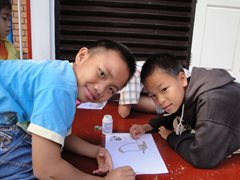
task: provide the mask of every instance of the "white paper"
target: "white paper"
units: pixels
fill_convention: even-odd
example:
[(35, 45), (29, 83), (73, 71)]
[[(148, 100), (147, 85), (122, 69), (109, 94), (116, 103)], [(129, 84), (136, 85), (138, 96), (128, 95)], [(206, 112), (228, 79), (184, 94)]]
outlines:
[(111, 134), (107, 134), (106, 137), (105, 146), (106, 148), (110, 153), (112, 157), (113, 163), (113, 168), (121, 167), (126, 165), (131, 166), (134, 170), (136, 174), (159, 174), (168, 173), (168, 171), (164, 162), (157, 148), (153, 138), (151, 134), (145, 134), (139, 139), (132, 139), (129, 133), (113, 133)]
[(81, 104), (77, 106), (77, 108), (84, 109), (104, 109), (102, 108), (106, 105), (107, 101), (100, 103), (90, 103), (92, 102), (81, 103)]

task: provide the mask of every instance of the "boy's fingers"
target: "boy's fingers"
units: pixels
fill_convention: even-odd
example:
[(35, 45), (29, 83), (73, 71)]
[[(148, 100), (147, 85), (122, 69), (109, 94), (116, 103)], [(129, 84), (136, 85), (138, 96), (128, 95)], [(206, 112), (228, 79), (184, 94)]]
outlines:
[(100, 152), (99, 155), (100, 157), (104, 157), (105, 156), (104, 153)]

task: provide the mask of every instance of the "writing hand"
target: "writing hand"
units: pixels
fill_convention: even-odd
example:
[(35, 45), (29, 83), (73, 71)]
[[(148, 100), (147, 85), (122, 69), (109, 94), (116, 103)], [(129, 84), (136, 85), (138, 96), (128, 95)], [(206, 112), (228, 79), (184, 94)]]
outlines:
[(135, 125), (131, 125), (133, 126), (129, 129), (131, 137), (135, 139), (141, 138), (139, 137), (145, 133), (145, 130), (144, 125), (140, 125), (134, 124)]

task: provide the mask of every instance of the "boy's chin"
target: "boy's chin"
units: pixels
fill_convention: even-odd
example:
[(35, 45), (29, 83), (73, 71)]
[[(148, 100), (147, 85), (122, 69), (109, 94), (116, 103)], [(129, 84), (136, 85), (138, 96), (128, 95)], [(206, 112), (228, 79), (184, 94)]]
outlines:
[(82, 96), (78, 96), (77, 99), (82, 103), (90, 102), (86, 99), (86, 98)]
[(177, 110), (173, 109), (169, 110), (164, 112), (168, 114), (170, 115), (173, 114), (177, 112)]

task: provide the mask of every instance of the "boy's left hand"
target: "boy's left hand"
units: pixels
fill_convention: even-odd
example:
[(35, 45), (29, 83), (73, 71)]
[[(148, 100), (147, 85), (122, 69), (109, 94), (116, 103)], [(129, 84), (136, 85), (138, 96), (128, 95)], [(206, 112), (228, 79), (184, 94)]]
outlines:
[(101, 175), (106, 175), (111, 169), (112, 171), (112, 160), (110, 155), (108, 151), (104, 148), (100, 148), (96, 158), (97, 160), (98, 165), (98, 169), (93, 171), (93, 174), (97, 174), (103, 176)]
[(160, 131), (158, 132), (161, 136), (163, 138), (166, 140), (169, 134), (172, 134), (170, 133), (175, 132), (167, 129), (163, 126), (161, 126), (158, 130)]

